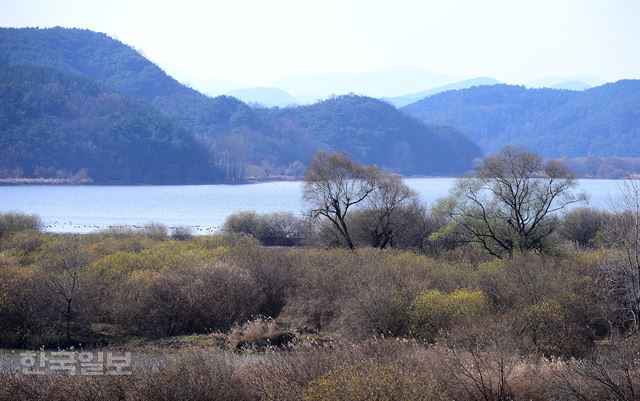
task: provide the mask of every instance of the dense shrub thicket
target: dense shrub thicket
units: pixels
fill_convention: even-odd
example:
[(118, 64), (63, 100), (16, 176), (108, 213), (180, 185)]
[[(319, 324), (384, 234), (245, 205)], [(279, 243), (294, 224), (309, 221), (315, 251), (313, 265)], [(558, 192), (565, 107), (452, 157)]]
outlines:
[(269, 246), (289, 246), (300, 245), (308, 230), (308, 226), (304, 218), (297, 216), (292, 213), (279, 213), (259, 214), (255, 212), (248, 211), (232, 214), (226, 219), (223, 230), (232, 233), (249, 235), (258, 240), (261, 244)]
[(16, 212), (7, 212), (9, 213), (0, 214), (0, 237), (9, 233), (29, 230), (34, 231), (38, 231), (41, 229), (42, 225), (41, 219), (36, 215), (32, 215)]
[[(629, 212), (614, 214), (581, 209), (569, 214), (560, 224), (568, 230), (555, 238), (556, 246), (546, 252), (514, 253), (510, 258), (496, 259), (476, 245), (433, 242), (428, 247), (408, 249), (342, 248), (263, 246), (252, 235), (228, 232), (209, 236), (169, 235), (161, 225), (150, 225), (141, 230), (114, 230), (82, 235), (40, 233), (38, 217), (15, 214), (0, 215), (0, 346), (22, 348), (118, 345), (137, 339), (202, 338), (208, 348), (167, 354), (159, 373), (140, 371), (130, 378), (32, 377), (0, 371), (0, 399), (90, 399), (81, 390), (91, 389), (92, 399), (148, 400), (153, 399), (216, 399), (307, 400), (422, 399), (487, 400), (633, 400), (640, 386), (640, 362), (635, 297), (637, 272), (629, 262), (634, 224)], [(252, 230), (263, 218), (267, 226), (290, 215), (246, 216)], [(318, 232), (305, 232), (307, 245), (318, 241)], [(248, 357), (237, 350), (265, 351)]]
[[(550, 255), (531, 253), (502, 260), (492, 258), (478, 248), (468, 245), (432, 250), (429, 255), (421, 251), (379, 250), (371, 248), (343, 249), (264, 247), (250, 236), (230, 233), (207, 236), (174, 238), (166, 234), (161, 226), (150, 226), (140, 231), (113, 230), (87, 235), (57, 235), (38, 232), (38, 218), (15, 214), (1, 215), (0, 258), (1, 291), (0, 314), (3, 347), (65, 346), (75, 344), (108, 343), (136, 336), (153, 338), (198, 333), (224, 332), (257, 316), (275, 319), (280, 326), (295, 329), (302, 327), (354, 339), (387, 336), (414, 338), (434, 344), (461, 327), (497, 320), (508, 324), (521, 349), (545, 355), (584, 355), (597, 339), (636, 330), (632, 305), (621, 277), (612, 275), (626, 264), (627, 253), (595, 235), (587, 248), (576, 249), (570, 237)], [(292, 215), (257, 216), (246, 214), (250, 230), (260, 226), (251, 224), (265, 220), (267, 227), (280, 216), (290, 221)], [(574, 224), (587, 214), (585, 209), (567, 216), (566, 224)]]

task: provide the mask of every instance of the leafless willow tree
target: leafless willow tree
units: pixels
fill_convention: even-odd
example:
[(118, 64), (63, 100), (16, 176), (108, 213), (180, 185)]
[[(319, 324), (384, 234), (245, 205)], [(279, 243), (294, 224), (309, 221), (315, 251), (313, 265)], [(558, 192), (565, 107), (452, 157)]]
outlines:
[(414, 191), (405, 184), (400, 176), (379, 172), (375, 187), (366, 201), (366, 210), (362, 211), (369, 217), (368, 230), (370, 237), (370, 245), (377, 248), (384, 249), (393, 239), (395, 234), (399, 234), (403, 229), (412, 223), (410, 220), (414, 214), (410, 213), (406, 213), (406, 209), (413, 207), (418, 207), (416, 199), (417, 195)]
[(75, 236), (68, 238), (64, 238), (48, 246), (52, 247), (46, 257), (42, 262), (48, 278), (48, 286), (57, 299), (63, 302), (63, 306), (61, 312), (64, 318), (64, 329), (67, 342), (71, 342), (73, 333), (74, 320), (78, 311), (78, 298), (82, 288), (82, 272), (88, 262), (87, 256), (82, 249), (79, 237)]
[(497, 257), (511, 256), (515, 251), (538, 250), (545, 250), (545, 240), (553, 233), (557, 223), (556, 214), (571, 204), (585, 200), (587, 196), (575, 192), (577, 184), (573, 174), (559, 162), (553, 161), (544, 162), (538, 155), (520, 148), (506, 147), (497, 156), (487, 157), (477, 169), (475, 175), (459, 179), (447, 201), (448, 212), (467, 242), (479, 243), (487, 252)]
[(321, 151), (314, 155), (304, 176), (304, 197), (311, 205), (311, 214), (312, 218), (324, 217), (330, 222), (350, 249), (355, 248), (347, 223), (348, 211), (362, 202), (375, 190), (379, 171), (373, 166), (363, 166), (353, 161), (345, 153), (329, 153)]
[(599, 283), (609, 302), (615, 306), (614, 313), (618, 318), (622, 318), (624, 322), (632, 332), (640, 330), (640, 180), (635, 179), (624, 182), (621, 186), (619, 204), (613, 206), (619, 211), (610, 220), (603, 231), (603, 240), (611, 247), (621, 253), (622, 257), (607, 258), (600, 266)]

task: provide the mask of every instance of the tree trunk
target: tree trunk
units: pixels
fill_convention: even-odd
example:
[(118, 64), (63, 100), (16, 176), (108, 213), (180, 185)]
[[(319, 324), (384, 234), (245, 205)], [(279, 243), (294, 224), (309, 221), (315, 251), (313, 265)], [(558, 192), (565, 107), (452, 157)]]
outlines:
[(67, 301), (66, 312), (66, 327), (65, 327), (67, 343), (71, 343), (71, 331), (70, 327), (71, 323), (71, 311), (72, 299), (67, 298), (69, 299), (65, 300)]

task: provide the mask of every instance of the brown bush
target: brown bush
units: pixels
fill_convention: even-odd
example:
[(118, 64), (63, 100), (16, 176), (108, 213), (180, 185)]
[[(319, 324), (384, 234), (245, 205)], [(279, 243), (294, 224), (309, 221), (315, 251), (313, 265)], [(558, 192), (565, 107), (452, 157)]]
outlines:
[(242, 386), (235, 362), (224, 354), (188, 350), (184, 350), (179, 354), (171, 354), (156, 358), (154, 372), (147, 368), (134, 371), (131, 376), (73, 376), (61, 374), (50, 374), (39, 376), (0, 371), (0, 400), (27, 401), (66, 401), (70, 400), (89, 401), (214, 401), (222, 400), (237, 401), (255, 399)]
[(293, 246), (301, 244), (304, 238), (307, 228), (307, 222), (302, 218), (297, 216), (292, 213), (275, 213), (259, 214), (254, 212), (247, 211), (231, 214), (225, 221), (223, 228), (224, 232), (249, 235), (257, 239), (262, 244), (266, 246)]
[(419, 293), (431, 287), (451, 291), (468, 283), (464, 277), (464, 272), (470, 266), (442, 264), (423, 256), (408, 252), (384, 251), (369, 249), (359, 249), (355, 251), (338, 249), (324, 251), (316, 250), (292, 251), (291, 256), (298, 266), (298, 278), (280, 318), (294, 326), (306, 325), (320, 329), (338, 331), (342, 334), (361, 339), (377, 335), (394, 336), (403, 335), (408, 332), (407, 313), (412, 302)]
[(4, 213), (0, 213), (0, 238), (4, 237), (7, 234), (14, 232), (27, 230), (38, 231), (42, 230), (42, 222), (39, 216), (18, 212), (8, 212)]
[(545, 374), (542, 361), (535, 357), (527, 357), (519, 352), (516, 340), (512, 335), (512, 323), (510, 319), (497, 319), (487, 318), (483, 320), (468, 321), (466, 325), (453, 328), (441, 344), (432, 348), (435, 367), (435, 376), (441, 387), (445, 389), (449, 398), (453, 400), (482, 400), (486, 401), (529, 400), (549, 400), (546, 390), (548, 378)]
[(242, 386), (236, 365), (228, 355), (216, 353), (186, 350), (177, 355), (171, 355), (162, 361), (157, 373), (145, 374), (135, 379), (133, 399), (140, 400), (151, 400), (182, 401), (186, 400), (201, 401), (237, 401), (249, 399), (246, 391)]
[[(256, 389), (260, 399), (285, 401), (292, 400), (340, 399), (347, 400), (372, 399), (412, 399), (421, 400), (439, 393), (432, 378), (432, 366), (424, 356), (424, 349), (412, 343), (394, 340), (375, 340), (358, 344), (338, 343), (318, 347), (307, 344), (302, 344), (286, 352), (271, 352), (246, 371), (251, 386)], [(407, 384), (403, 392), (397, 392), (400, 383)]]
[(567, 400), (596, 401), (606, 400), (635, 401), (640, 395), (640, 339), (636, 336), (623, 340), (618, 339), (610, 343), (605, 343), (597, 347), (592, 354), (582, 359), (573, 359), (553, 365), (553, 392), (560, 398)]
[(51, 344), (59, 336), (57, 317), (57, 310), (54, 302), (51, 302), (50, 294), (42, 279), (43, 273), (41, 269), (34, 267), (15, 267), (0, 268), (0, 347), (14, 348), (19, 347), (38, 347)]
[(530, 339), (533, 350), (546, 356), (580, 357), (586, 355), (593, 345), (594, 334), (589, 326), (589, 322), (583, 309), (583, 304), (574, 296), (568, 296), (558, 299), (545, 299), (525, 309), (522, 316), (523, 333)]
[(240, 267), (247, 270), (264, 296), (264, 301), (258, 311), (259, 315), (275, 318), (279, 315), (287, 302), (288, 297), (293, 290), (300, 277), (299, 269), (294, 260), (286, 250), (274, 248), (257, 247), (244, 249), (243, 252), (239, 252), (235, 260)]
[(391, 401), (415, 401), (422, 400), (434, 401), (446, 399), (444, 393), (438, 386), (434, 379), (418, 369), (414, 366), (406, 366), (405, 360), (395, 361), (391, 364), (371, 358), (349, 362), (331, 370), (308, 384), (303, 393), (302, 399), (306, 401), (366, 401), (370, 400)]
[(260, 342), (267, 341), (281, 331), (275, 321), (271, 319), (259, 316), (251, 320), (247, 321), (241, 325), (236, 323), (231, 329), (227, 337), (228, 341), (228, 348), (231, 350), (238, 350), (245, 347), (249, 348), (253, 345)]
[(599, 231), (603, 228), (608, 221), (610, 217), (609, 213), (595, 209), (589, 208), (577, 208), (567, 213), (562, 219), (558, 232), (560, 237), (572, 243), (578, 248), (592, 247)]
[(258, 311), (263, 300), (262, 294), (254, 281), (245, 270), (222, 263), (213, 265), (195, 266), (161, 272), (137, 271), (130, 275), (116, 296), (115, 322), (123, 327), (130, 327), (132, 332), (151, 336), (165, 336), (227, 330), (235, 323), (248, 319)]

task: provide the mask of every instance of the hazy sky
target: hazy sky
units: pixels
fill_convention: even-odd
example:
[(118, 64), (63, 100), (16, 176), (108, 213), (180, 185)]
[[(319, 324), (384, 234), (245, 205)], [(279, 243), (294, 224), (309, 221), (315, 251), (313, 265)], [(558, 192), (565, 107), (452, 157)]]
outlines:
[(204, 78), (234, 81), (249, 85), (268, 85), (286, 76), (330, 72), (361, 72), (400, 68), (419, 68), (463, 78), (488, 76), (507, 82), (522, 83), (542, 77), (588, 75), (611, 81), (623, 78), (640, 78), (640, 0), (576, 1), (533, 1), (321, 0), (135, 1), (118, 1), (86, 0), (58, 1), (0, 0), (0, 26), (80, 27), (104, 32), (140, 50), (149, 58), (182, 81), (197, 81)]

